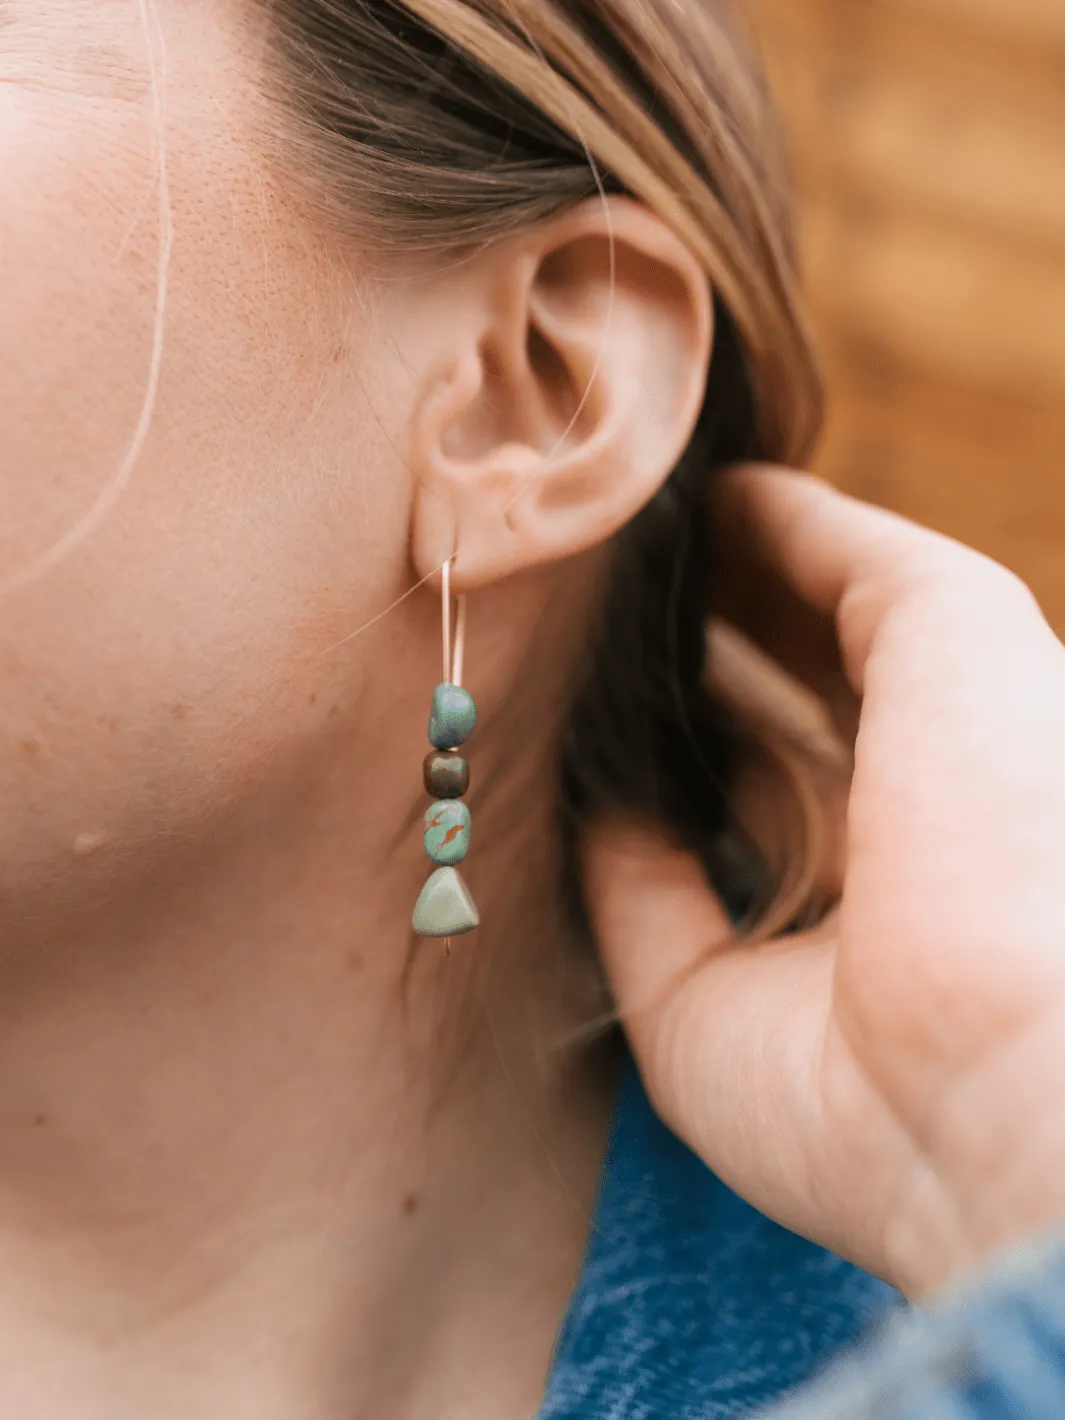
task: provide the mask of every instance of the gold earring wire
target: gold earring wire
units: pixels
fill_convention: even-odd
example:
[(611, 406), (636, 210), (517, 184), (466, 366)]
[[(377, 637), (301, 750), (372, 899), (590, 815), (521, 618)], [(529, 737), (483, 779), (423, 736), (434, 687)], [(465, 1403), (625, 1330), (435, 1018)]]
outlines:
[(467, 598), (465, 594), (461, 594), (456, 598), (457, 608), (455, 620), (454, 647), (452, 652), (451, 603), (451, 558), (442, 566), (442, 608), (443, 674), (445, 682), (461, 687), (462, 681), (466, 620)]

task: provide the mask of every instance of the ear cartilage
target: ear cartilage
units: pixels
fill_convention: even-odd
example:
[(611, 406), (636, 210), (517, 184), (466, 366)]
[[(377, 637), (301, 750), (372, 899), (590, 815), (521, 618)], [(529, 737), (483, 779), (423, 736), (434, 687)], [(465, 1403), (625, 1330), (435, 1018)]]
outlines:
[(471, 932), (480, 924), (477, 909), (456, 865), (465, 859), (470, 844), (471, 818), (468, 807), (461, 801), (469, 786), (469, 764), (456, 750), (467, 741), (476, 726), (476, 706), (470, 693), (461, 685), (466, 621), (466, 597), (460, 597), (452, 652), (449, 560), (442, 570), (444, 680), (434, 690), (427, 734), (433, 749), (423, 761), (423, 781), (428, 792), (436, 797), (424, 817), (424, 852), (436, 866), (419, 895), (411, 922), (418, 936), (445, 938), (445, 951), (450, 954), (452, 937)]

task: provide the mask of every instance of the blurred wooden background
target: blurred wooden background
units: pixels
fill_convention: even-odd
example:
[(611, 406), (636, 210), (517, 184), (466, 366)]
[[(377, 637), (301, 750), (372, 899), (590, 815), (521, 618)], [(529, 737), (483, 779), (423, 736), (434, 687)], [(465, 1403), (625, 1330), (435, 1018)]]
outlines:
[(1065, 633), (1065, 0), (751, 0), (774, 85), (788, 124), (799, 196), (808, 291), (829, 379), (830, 415), (818, 467), (844, 487), (970, 542), (1017, 570), (1031, 584), (1059, 633)]

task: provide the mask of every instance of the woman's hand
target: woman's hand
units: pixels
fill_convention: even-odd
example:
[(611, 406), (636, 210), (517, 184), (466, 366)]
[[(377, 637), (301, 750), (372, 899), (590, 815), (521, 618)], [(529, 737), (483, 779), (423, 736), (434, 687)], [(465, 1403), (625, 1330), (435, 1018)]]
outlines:
[(737, 940), (697, 865), (646, 830), (606, 824), (587, 843), (586, 884), (606, 968), (649, 1094), (665, 1119), (727, 1183), (769, 1214), (911, 1292), (927, 1291), (984, 1254), (1065, 1214), (1065, 653), (1027, 589), (1010, 572), (961, 545), (836, 493), (820, 481), (780, 470), (754, 467), (728, 475), (721, 496), (722, 544), (744, 550), (733, 575), (747, 580), (734, 599), (748, 632), (846, 715), (845, 694), (859, 711), (838, 910), (816, 930), (754, 946)]

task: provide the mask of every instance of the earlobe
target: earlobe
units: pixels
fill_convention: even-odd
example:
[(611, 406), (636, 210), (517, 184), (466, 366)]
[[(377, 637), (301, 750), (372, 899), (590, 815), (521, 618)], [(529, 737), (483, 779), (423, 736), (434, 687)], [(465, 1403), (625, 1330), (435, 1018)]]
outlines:
[(450, 558), (455, 592), (464, 592), (500, 579), (522, 566), (523, 554), (514, 537), (511, 511), (516, 495), (536, 477), (540, 458), (533, 448), (516, 440), (490, 439), (479, 453), (466, 430), (481, 423), (480, 411), (487, 400), (485, 360), (481, 341), (464, 352), (427, 395), (416, 417), (412, 451), (417, 480), (412, 510), (411, 555), (419, 579), (432, 577)]
[(629, 198), (590, 201), (485, 255), (478, 274), (477, 318), (457, 325), (449, 373), (429, 390), (415, 416), (414, 460), (418, 484), (413, 508), (412, 549), (419, 575), (428, 576), (453, 554), (455, 585), (467, 591), (536, 565), (570, 558), (608, 540), (648, 502), (667, 479), (689, 441), (703, 401), (712, 339), (712, 303), (706, 274), (687, 248), (657, 216)]

